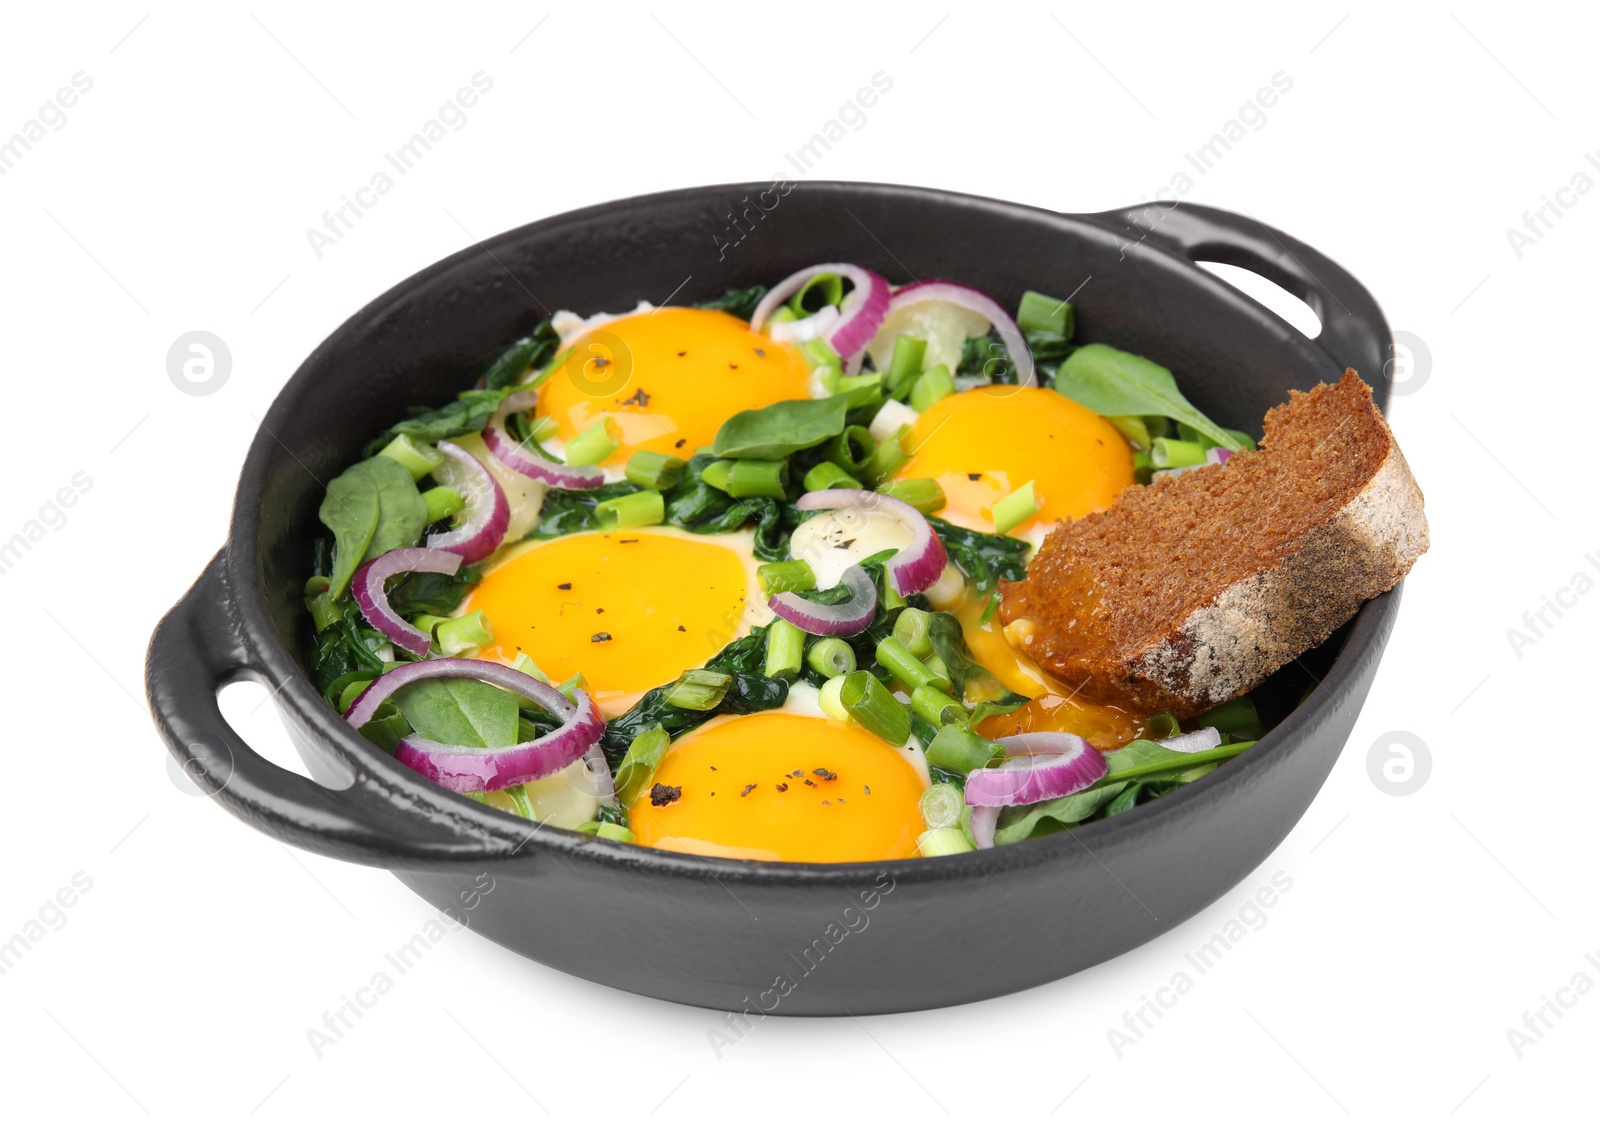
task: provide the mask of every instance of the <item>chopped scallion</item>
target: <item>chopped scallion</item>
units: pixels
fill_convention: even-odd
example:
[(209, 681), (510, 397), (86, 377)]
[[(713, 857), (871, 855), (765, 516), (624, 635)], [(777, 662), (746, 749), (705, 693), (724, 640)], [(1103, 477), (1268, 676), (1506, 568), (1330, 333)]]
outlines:
[(849, 426), (837, 436), (827, 441), (821, 449), (824, 457), (853, 476), (859, 476), (861, 470), (876, 454), (878, 446), (867, 427)]
[(1105, 417), (1138, 451), (1149, 451), (1153, 441), (1144, 417), (1135, 415)]
[[(937, 679), (933, 672), (915, 656), (901, 640), (892, 634), (879, 641), (875, 652), (877, 660), (895, 677), (899, 679), (910, 690), (936, 684)], [(949, 684), (947, 679), (942, 689), (948, 689)]]
[(782, 459), (736, 459), (730, 468), (726, 491), (735, 498), (764, 497), (785, 500), (788, 480), (787, 462)]
[(598, 838), (625, 843), (634, 843), (636, 839), (634, 833), (628, 828), (612, 823), (600, 823), (593, 833)]
[(465, 508), (465, 500), (458, 492), (448, 486), (436, 486), (422, 493), (421, 497), (427, 507), (426, 522), (431, 525), (455, 514)]
[(809, 648), (806, 657), (807, 665), (816, 672), (826, 678), (850, 674), (856, 670), (857, 663), (854, 651), (844, 639), (830, 637), (820, 639)]
[(814, 573), (809, 563), (805, 559), (766, 563), (757, 567), (757, 578), (764, 595), (769, 597), (783, 592), (813, 589), (816, 583)]
[(769, 678), (790, 679), (799, 674), (804, 660), (806, 633), (800, 628), (780, 618), (773, 621), (767, 630), (765, 674)]
[(946, 506), (946, 497), (938, 482), (930, 478), (915, 478), (892, 481), (879, 488), (879, 492), (883, 493), (909, 504), (924, 514), (933, 514)]
[(675, 708), (702, 711), (715, 709), (720, 704), (732, 682), (732, 675), (725, 672), (702, 669), (692, 669), (685, 672), (667, 691), (664, 696), (667, 703)]
[(921, 374), (910, 388), (910, 403), (913, 409), (920, 413), (926, 411), (940, 400), (954, 393), (955, 389), (953, 378), (947, 366), (941, 364)]
[(701, 470), (701, 479), (707, 485), (719, 490), (727, 492), (729, 484), (729, 478), (733, 465), (733, 461), (724, 459), (715, 461), (708, 464)]
[(1201, 727), (1214, 727), (1224, 734), (1242, 739), (1257, 739), (1263, 735), (1264, 728), (1253, 700), (1248, 694), (1219, 705), (1199, 715), (1195, 723)]
[(686, 463), (683, 459), (651, 451), (639, 450), (629, 458), (624, 474), (628, 481), (644, 489), (657, 490), (669, 490), (679, 484)]
[(926, 350), (926, 340), (902, 334), (896, 337), (887, 376), (887, 382), (890, 395), (898, 399), (903, 399), (921, 371)]
[(882, 682), (868, 672), (859, 670), (847, 675), (840, 690), (840, 702), (849, 712), (853, 719), (869, 731), (892, 745), (903, 745), (910, 739), (911, 721), (909, 713)]
[(994, 504), (991, 511), (995, 526), (996, 534), (1005, 535), (1038, 512), (1039, 504), (1036, 494), (1034, 481), (1030, 480), (1005, 498)]
[(491, 644), (494, 638), (490, 622), (483, 611), (478, 610), (437, 624), (434, 628), (434, 636), (443, 655), (454, 657)]
[(835, 273), (822, 273), (814, 276), (789, 300), (788, 307), (797, 318), (805, 318), (828, 306), (839, 307), (843, 297), (843, 278)]
[(573, 438), (567, 445), (565, 452), (565, 463), (575, 466), (597, 464), (602, 462), (617, 450), (622, 441), (622, 430), (611, 415), (607, 414), (601, 416), (596, 422)]
[(608, 531), (660, 524), (664, 518), (664, 498), (660, 492), (653, 490), (642, 490), (637, 492), (601, 501), (595, 506), (595, 515), (601, 529)]
[(919, 800), (919, 809), (928, 830), (959, 826), (965, 802), (962, 791), (949, 782), (939, 782), (926, 789)]
[(910, 443), (912, 432), (910, 425), (902, 425), (890, 439), (877, 445), (866, 465), (859, 469), (864, 481), (880, 483), (888, 480), (911, 459), (907, 449)]
[(419, 441), (408, 435), (400, 434), (378, 453), (401, 464), (411, 473), (414, 479), (420, 479), (442, 464), (445, 457), (429, 444)]
[(625, 808), (636, 802), (648, 789), (658, 768), (670, 745), (670, 738), (663, 726), (658, 724), (637, 734), (632, 740), (615, 776), (615, 786), (618, 802)]
[(931, 725), (941, 726), (953, 723), (964, 724), (968, 721), (968, 714), (962, 705), (931, 683), (916, 686), (911, 695), (913, 711)]
[(922, 856), (931, 858), (969, 852), (976, 849), (959, 826), (928, 830), (918, 837), (917, 844)]
[(1151, 452), (1152, 464), (1159, 469), (1165, 469), (1203, 464), (1206, 460), (1206, 445), (1199, 441), (1191, 441), (1163, 437), (1153, 441)]
[(849, 711), (845, 709), (840, 700), (840, 695), (846, 675), (837, 675), (827, 680), (819, 690), (819, 706), (827, 716), (841, 722), (852, 721)]
[(949, 724), (942, 726), (924, 751), (929, 764), (946, 771), (965, 774), (986, 766), (997, 752), (1003, 753), (1003, 748), (958, 724)]
[(861, 483), (832, 461), (823, 461), (807, 471), (803, 480), (804, 489), (809, 492), (837, 488), (859, 489)]
[(893, 634), (913, 655), (920, 659), (927, 659), (932, 651), (932, 640), (930, 632), (931, 616), (928, 612), (915, 608), (907, 608), (897, 618), (894, 625)]
[(1024, 332), (1047, 332), (1065, 335), (1071, 314), (1071, 307), (1068, 302), (1034, 291), (1025, 291), (1019, 304), (1017, 315), (1017, 325)]

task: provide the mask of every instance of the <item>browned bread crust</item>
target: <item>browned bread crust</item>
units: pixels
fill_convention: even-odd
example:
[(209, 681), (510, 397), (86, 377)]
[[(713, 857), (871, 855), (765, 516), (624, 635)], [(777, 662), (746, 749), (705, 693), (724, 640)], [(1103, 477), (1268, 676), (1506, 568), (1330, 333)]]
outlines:
[(1368, 599), (1394, 587), (1429, 545), (1422, 495), (1366, 384), (1348, 369), (1337, 384), (1323, 384), (1267, 412), (1261, 451), (1237, 453), (1224, 465), (1202, 467), (1125, 490), (1108, 510), (1059, 525), (1049, 534), (1022, 581), (1003, 585), (1000, 615), (1009, 637), (1045, 669), (1089, 698), (1150, 714), (1173, 712), (1184, 718), (1251, 690), (1278, 668), (1323, 641)]

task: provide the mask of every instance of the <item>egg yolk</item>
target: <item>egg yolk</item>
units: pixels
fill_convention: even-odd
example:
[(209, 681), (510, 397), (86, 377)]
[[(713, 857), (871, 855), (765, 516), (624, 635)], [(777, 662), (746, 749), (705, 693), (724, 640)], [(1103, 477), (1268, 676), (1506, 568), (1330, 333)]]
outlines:
[(644, 450), (687, 458), (696, 448), (710, 444), (723, 422), (739, 411), (808, 396), (810, 368), (796, 348), (751, 330), (747, 322), (721, 311), (666, 307), (609, 321), (573, 340), (569, 354), (540, 389), (539, 413), (555, 419), (561, 440), (569, 440), (608, 414), (620, 430), (621, 446), (604, 462), (621, 465), (636, 451)]
[(971, 596), (952, 612), (961, 624), (964, 638), (977, 663), (987, 669), (1007, 689), (1032, 699), (1028, 704), (1009, 714), (994, 716), (979, 723), (978, 731), (991, 739), (1029, 731), (1063, 731), (1077, 734), (1098, 748), (1117, 748), (1143, 735), (1145, 720), (1116, 707), (1098, 704), (1081, 697), (1025, 659), (1005, 637), (997, 615), (984, 624), (983, 615), (989, 603), (988, 597)]
[(639, 843), (663, 849), (718, 857), (797, 862), (843, 862), (914, 857), (917, 838), (925, 828), (918, 805), (924, 785), (902, 753), (863, 729), (825, 718), (768, 712), (716, 721), (675, 741), (654, 776), (656, 785), (678, 790), (676, 798), (658, 806), (648, 792), (629, 809), (629, 825)]
[(939, 516), (968, 528), (993, 531), (992, 505), (1032, 480), (1040, 507), (1033, 519), (1011, 532), (1021, 536), (1035, 523), (1079, 517), (1108, 507), (1122, 489), (1134, 482), (1131, 452), (1126, 439), (1107, 420), (1049, 389), (995, 385), (946, 396), (921, 414), (913, 426), (912, 459), (899, 471), (898, 478), (932, 478), (939, 483), (948, 501)]
[(749, 577), (741, 555), (716, 542), (638, 531), (608, 533), (579, 533), (537, 543), (489, 571), (467, 600), (463, 611), (482, 610), (495, 633), (495, 645), (484, 650), (484, 657), (510, 660), (520, 650), (557, 683), (581, 672), (597, 705), (608, 714), (622, 711), (647, 689), (675, 680), (684, 670), (700, 666), (741, 631)]

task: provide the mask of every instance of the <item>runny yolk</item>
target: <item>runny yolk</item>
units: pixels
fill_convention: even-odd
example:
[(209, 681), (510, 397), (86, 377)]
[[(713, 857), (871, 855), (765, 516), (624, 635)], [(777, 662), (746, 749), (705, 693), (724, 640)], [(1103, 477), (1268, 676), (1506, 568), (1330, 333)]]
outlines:
[(621, 446), (604, 462), (620, 466), (638, 449), (687, 458), (698, 448), (710, 444), (722, 424), (736, 412), (808, 396), (810, 368), (796, 348), (751, 330), (746, 322), (725, 312), (664, 306), (653, 311), (626, 316), (598, 326), (573, 341), (569, 353), (541, 388), (538, 412), (554, 419), (565, 442), (609, 414), (621, 432)]
[(1006, 689), (1033, 699), (1027, 705), (1009, 714), (991, 717), (979, 723), (978, 729), (984, 736), (995, 738), (1027, 731), (1064, 731), (1074, 733), (1099, 748), (1116, 748), (1143, 735), (1145, 720), (1123, 710), (1086, 700), (1027, 660), (1005, 637), (997, 615), (982, 623), (989, 598), (973, 596), (953, 611), (963, 629), (963, 636), (977, 663), (989, 670)]
[[(914, 857), (917, 837), (925, 828), (918, 806), (923, 787), (917, 772), (899, 751), (863, 729), (824, 718), (772, 712), (718, 720), (675, 741), (654, 776), (660, 805), (647, 793), (629, 808), (629, 825), (640, 844), (700, 855), (773, 861), (840, 862)], [(660, 790), (678, 789), (674, 799)]]
[(497, 641), (484, 657), (511, 659), (521, 649), (556, 683), (581, 671), (595, 701), (605, 713), (621, 712), (643, 691), (675, 680), (684, 670), (700, 666), (740, 632), (749, 579), (744, 562), (733, 550), (714, 542), (642, 531), (575, 534), (537, 543), (491, 570), (469, 597), (464, 610), (482, 610), (489, 619)]

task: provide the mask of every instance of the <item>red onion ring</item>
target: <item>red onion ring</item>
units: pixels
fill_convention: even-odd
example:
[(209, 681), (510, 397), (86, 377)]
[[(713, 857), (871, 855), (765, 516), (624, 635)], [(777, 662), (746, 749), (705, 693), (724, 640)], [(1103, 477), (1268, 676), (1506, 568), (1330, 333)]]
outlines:
[(897, 592), (904, 597), (932, 587), (939, 579), (948, 561), (946, 550), (925, 516), (913, 506), (889, 495), (863, 490), (841, 488), (810, 492), (801, 496), (796, 503), (797, 508), (806, 511), (852, 508), (865, 511), (882, 510), (913, 533), (913, 542), (887, 561), (886, 568)]
[(1234, 452), (1227, 448), (1219, 447), (1212, 447), (1207, 450), (1206, 455), (1206, 462), (1209, 464), (1226, 464), (1231, 456)]
[(880, 327), (890, 308), (891, 288), (887, 280), (875, 272), (850, 263), (828, 263), (809, 267), (790, 275), (765, 295), (753, 313), (750, 326), (759, 333), (773, 312), (819, 274), (837, 274), (851, 281), (855, 287), (841, 304), (839, 320), (827, 331), (829, 345), (844, 358), (850, 358), (864, 349)]
[(823, 636), (842, 637), (856, 634), (870, 625), (877, 607), (877, 589), (870, 575), (859, 565), (851, 565), (844, 570), (840, 582), (851, 591), (851, 599), (842, 604), (826, 605), (800, 597), (792, 592), (779, 593), (769, 598), (768, 605), (780, 617), (810, 634)]
[(454, 553), (440, 549), (412, 547), (392, 550), (360, 566), (354, 575), (351, 587), (356, 602), (369, 624), (398, 646), (419, 658), (427, 656), (432, 638), (393, 611), (384, 588), (386, 581), (396, 575), (409, 572), (425, 572), (454, 576), (460, 567), (463, 559)]
[(441, 478), (440, 472), (444, 466), (435, 469), (433, 477), (456, 489), (466, 501), (461, 522), (449, 531), (432, 535), (426, 541), (427, 547), (457, 554), (467, 563), (475, 563), (496, 551), (509, 525), (510, 509), (504, 493), (498, 483), (480, 461), (459, 446), (448, 441), (440, 441), (435, 447), (455, 466)]
[(988, 319), (999, 334), (1016, 370), (1018, 386), (1030, 386), (1037, 383), (1034, 361), (1024, 335), (1008, 312), (988, 295), (965, 285), (942, 280), (910, 283), (894, 292), (887, 313), (927, 301), (942, 303), (969, 310)]
[(997, 741), (1013, 756), (999, 767), (976, 769), (967, 776), (964, 800), (974, 808), (1023, 805), (1067, 796), (1087, 788), (1106, 774), (1108, 766), (1103, 754), (1076, 735), (1062, 732), (1032, 732), (1001, 738)]
[(497, 460), (516, 473), (560, 488), (580, 490), (596, 488), (604, 483), (604, 474), (598, 466), (570, 466), (554, 462), (534, 453), (515, 440), (505, 429), (505, 419), (512, 413), (535, 408), (539, 393), (533, 389), (506, 396), (486, 425), (482, 436), (488, 450)]
[(403, 686), (436, 677), (464, 677), (483, 681), (531, 699), (562, 722), (556, 730), (532, 741), (485, 749), (448, 745), (411, 734), (400, 741), (395, 759), (441, 786), (456, 792), (500, 790), (557, 773), (585, 756), (604, 732), (604, 721), (585, 691), (576, 688), (572, 702), (553, 687), (508, 666), (484, 660), (440, 658), (405, 664), (377, 678), (355, 699), (344, 718), (355, 729), (370, 721), (384, 701)]
[(823, 308), (807, 318), (792, 321), (773, 323), (768, 334), (775, 340), (788, 343), (801, 344), (826, 335), (840, 321), (840, 313), (837, 307), (830, 305)]
[(979, 849), (988, 849), (994, 847), (994, 838), (1002, 808), (998, 806), (973, 807), (969, 822), (975, 845)]

